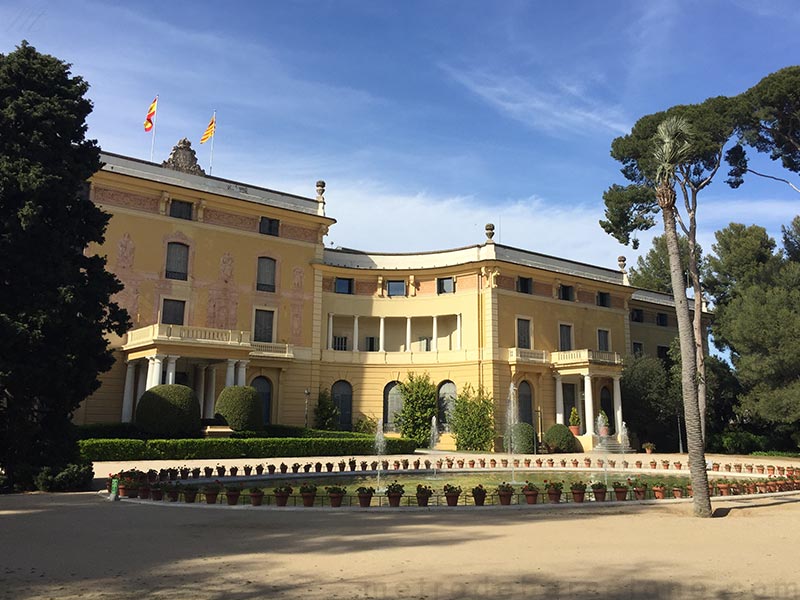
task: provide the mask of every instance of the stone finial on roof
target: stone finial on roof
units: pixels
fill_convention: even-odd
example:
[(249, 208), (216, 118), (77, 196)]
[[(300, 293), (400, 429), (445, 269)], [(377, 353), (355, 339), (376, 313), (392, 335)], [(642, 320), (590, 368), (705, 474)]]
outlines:
[(618, 265), (621, 272), (623, 276), (623, 285), (630, 285), (626, 265), (627, 260), (625, 256), (618, 256)]
[(325, 200), (324, 195), (326, 187), (326, 182), (323, 180), (318, 180), (316, 183), (316, 191), (317, 193), (316, 200), (318, 203), (318, 214), (325, 217)]
[(495, 243), (494, 242), (492, 238), (494, 237), (494, 232), (495, 226), (491, 223), (487, 223), (485, 226), (485, 233), (487, 238), (487, 242), (485, 243), (491, 244)]
[(162, 163), (162, 167), (185, 173), (204, 176), (205, 174), (204, 170), (199, 166), (195, 151), (191, 146), (191, 142), (187, 138), (183, 138), (174, 146), (167, 160)]

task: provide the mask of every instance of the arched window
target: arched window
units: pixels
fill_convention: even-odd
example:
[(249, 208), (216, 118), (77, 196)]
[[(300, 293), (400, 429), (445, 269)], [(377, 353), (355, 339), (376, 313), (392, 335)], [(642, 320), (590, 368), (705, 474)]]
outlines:
[(257, 291), (275, 292), (276, 268), (276, 262), (274, 259), (267, 257), (258, 257), (257, 276)]
[(531, 385), (526, 381), (521, 381), (519, 384), (517, 393), (518, 405), (518, 418), (519, 422), (530, 423), (528, 424), (534, 425), (533, 418), (533, 397)]
[(178, 242), (170, 242), (167, 246), (167, 252), (165, 273), (165, 277), (169, 279), (184, 280), (188, 280), (188, 270), (189, 246)]
[(397, 431), (395, 422), (397, 413), (401, 412), (403, 405), (403, 397), (401, 393), (398, 381), (392, 381), (385, 386), (383, 394), (383, 419), (385, 431)]
[(334, 383), (331, 390), (332, 399), (339, 412), (339, 428), (342, 430), (350, 430), (352, 427), (352, 386), (347, 381), (341, 380)]
[(612, 396), (611, 392), (607, 386), (603, 386), (600, 391), (600, 407), (606, 414), (609, 420), (609, 433), (614, 434), (615, 432), (616, 422)]
[(452, 412), (457, 395), (457, 390), (456, 386), (452, 381), (446, 380), (441, 383), (438, 390), (438, 413), (437, 418), (439, 425), (439, 429), (449, 431), (449, 417)]
[(251, 386), (257, 390), (261, 402), (263, 411), (263, 424), (267, 425), (271, 423), (271, 409), (272, 383), (267, 377), (259, 376), (252, 381)]

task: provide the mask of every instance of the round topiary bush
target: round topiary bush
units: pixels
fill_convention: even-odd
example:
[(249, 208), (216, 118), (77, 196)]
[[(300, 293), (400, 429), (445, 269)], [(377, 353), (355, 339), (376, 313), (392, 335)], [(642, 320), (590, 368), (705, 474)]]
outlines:
[(535, 431), (532, 425), (528, 423), (523, 422), (514, 424), (511, 439), (512, 440), (504, 439), (504, 449), (509, 452), (509, 441), (513, 443), (512, 453), (527, 454), (533, 453), (535, 444)]
[(263, 427), (263, 408), (256, 389), (249, 386), (231, 386), (223, 389), (216, 403), (215, 413), (224, 419), (230, 428), (235, 431), (255, 430)]
[(543, 437), (543, 442), (550, 453), (562, 453), (581, 452), (582, 448), (577, 440), (568, 427), (562, 424), (555, 424), (546, 431)]
[(201, 420), (199, 401), (193, 390), (187, 386), (175, 384), (156, 385), (142, 394), (136, 407), (135, 424), (150, 435), (169, 438), (180, 437), (194, 437), (200, 434)]

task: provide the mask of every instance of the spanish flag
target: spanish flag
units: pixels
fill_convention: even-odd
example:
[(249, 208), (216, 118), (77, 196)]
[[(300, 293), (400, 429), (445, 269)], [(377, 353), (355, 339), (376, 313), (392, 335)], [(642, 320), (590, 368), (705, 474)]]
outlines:
[(201, 145), (206, 142), (214, 136), (216, 127), (216, 114), (215, 111), (207, 127), (200, 140)]
[(144, 132), (150, 132), (154, 127), (154, 123), (156, 115), (158, 99), (158, 96), (156, 96), (150, 106), (146, 115), (144, 123)]

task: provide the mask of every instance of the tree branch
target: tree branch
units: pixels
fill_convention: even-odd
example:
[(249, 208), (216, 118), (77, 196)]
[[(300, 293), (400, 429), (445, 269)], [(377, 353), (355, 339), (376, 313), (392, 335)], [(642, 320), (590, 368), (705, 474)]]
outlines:
[(800, 193), (800, 188), (799, 188), (786, 179), (766, 174), (760, 173), (754, 170), (747, 168), (746, 171), (755, 175), (758, 176), (774, 180), (785, 183), (791, 187), (796, 192)]

